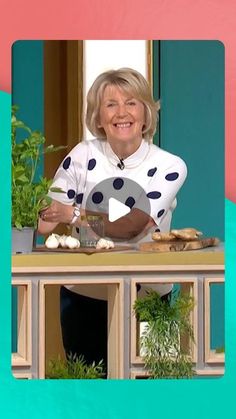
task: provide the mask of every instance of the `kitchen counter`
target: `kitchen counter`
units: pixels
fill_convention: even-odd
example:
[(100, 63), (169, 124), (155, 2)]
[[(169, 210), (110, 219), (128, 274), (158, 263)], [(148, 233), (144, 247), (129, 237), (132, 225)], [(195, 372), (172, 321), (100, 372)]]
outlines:
[(209, 265), (215, 265), (224, 266), (224, 250), (223, 245), (214, 247), (211, 247), (200, 250), (181, 252), (141, 252), (137, 250), (118, 252), (105, 252), (89, 254), (62, 252), (55, 252), (51, 251), (42, 253), (36, 251), (29, 254), (12, 255), (12, 268), (13, 272), (17, 272), (21, 268), (27, 268), (27, 272), (39, 269), (45, 270), (54, 268), (55, 272), (64, 267), (70, 270), (78, 269), (84, 267), (91, 271), (93, 267), (101, 268), (111, 266), (117, 267), (117, 271), (129, 270), (130, 265), (140, 267), (152, 266), (156, 268), (163, 266), (182, 266)]
[[(145, 374), (143, 367), (143, 360), (137, 352), (138, 331), (132, 308), (137, 295), (137, 284), (148, 287), (160, 284), (176, 284), (185, 292), (190, 293), (196, 302), (192, 315), (192, 321), (196, 343), (192, 352), (192, 359), (195, 364), (199, 375), (223, 375), (224, 354), (218, 355), (210, 348), (211, 324), (211, 305), (210, 301), (211, 285), (224, 286), (224, 245), (215, 246), (199, 250), (179, 252), (141, 252), (137, 250), (131, 250), (115, 252), (101, 252), (91, 254), (49, 251), (45, 252), (38, 251), (28, 254), (12, 255), (12, 285), (18, 289), (18, 322), (17, 326), (18, 334), (18, 352), (12, 355), (13, 373), (20, 378), (44, 378), (47, 360), (53, 355), (63, 352), (60, 334), (59, 309), (59, 292), (61, 285), (75, 285), (81, 293), (88, 292), (88, 296), (93, 296), (93, 292), (101, 292), (108, 301), (108, 378), (137, 378)], [(216, 310), (222, 310), (222, 319), (224, 315), (223, 307), (216, 306)]]

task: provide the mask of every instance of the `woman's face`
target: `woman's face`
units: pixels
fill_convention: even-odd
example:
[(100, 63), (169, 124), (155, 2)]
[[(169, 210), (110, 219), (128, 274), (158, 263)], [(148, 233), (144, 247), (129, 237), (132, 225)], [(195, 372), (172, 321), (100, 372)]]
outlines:
[(103, 128), (106, 134), (107, 139), (111, 144), (124, 143), (129, 143), (137, 146), (141, 143), (142, 137), (142, 130), (145, 123), (145, 109), (143, 103), (136, 99), (130, 94), (122, 90), (120, 87), (112, 85), (107, 85), (101, 98), (100, 115), (100, 122), (99, 127)]

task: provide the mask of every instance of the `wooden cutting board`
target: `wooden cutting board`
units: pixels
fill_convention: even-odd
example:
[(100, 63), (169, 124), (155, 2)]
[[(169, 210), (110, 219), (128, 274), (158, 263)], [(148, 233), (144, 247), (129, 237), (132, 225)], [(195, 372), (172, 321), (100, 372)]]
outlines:
[(92, 248), (86, 247), (88, 248), (82, 248), (82, 247), (74, 249), (64, 248), (59, 247), (55, 249), (50, 249), (43, 245), (44, 246), (38, 246), (32, 250), (35, 252), (60, 253), (83, 253), (87, 254), (102, 253), (113, 252), (122, 251), (133, 250), (133, 248), (132, 247), (127, 245), (127, 246), (118, 245), (113, 248), (109, 249), (100, 249)]
[(158, 241), (146, 242), (139, 244), (139, 250), (142, 251), (162, 252), (181, 251), (196, 250), (218, 245), (221, 241), (217, 238), (211, 237), (213, 238), (205, 238), (193, 240), (190, 241), (186, 240), (178, 239), (170, 241)]

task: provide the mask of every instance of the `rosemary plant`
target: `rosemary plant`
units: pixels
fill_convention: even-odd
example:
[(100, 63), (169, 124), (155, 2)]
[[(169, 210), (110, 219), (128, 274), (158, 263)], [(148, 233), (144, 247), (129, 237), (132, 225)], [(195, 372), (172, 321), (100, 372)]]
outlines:
[[(171, 303), (162, 300), (159, 294), (155, 291), (151, 289), (147, 292), (147, 296), (141, 299), (137, 299), (134, 304), (134, 311), (137, 318), (140, 322), (147, 322), (140, 343), (145, 365), (150, 374), (150, 378), (191, 378), (194, 374), (193, 366), (190, 355), (191, 353), (190, 343), (194, 341), (193, 330), (190, 321), (190, 314), (194, 306), (194, 302), (192, 297), (188, 295), (183, 295), (179, 296)], [(182, 348), (180, 337), (187, 334), (189, 343), (185, 349)]]

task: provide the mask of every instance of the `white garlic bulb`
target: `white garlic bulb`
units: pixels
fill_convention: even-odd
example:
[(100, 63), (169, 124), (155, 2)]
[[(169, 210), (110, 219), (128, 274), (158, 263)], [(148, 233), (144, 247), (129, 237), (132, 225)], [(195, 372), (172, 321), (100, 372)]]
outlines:
[(59, 237), (59, 244), (62, 248), (66, 248), (67, 247), (65, 241), (66, 243), (66, 238), (68, 237), (64, 234), (60, 236)]
[(103, 238), (99, 239), (96, 245), (96, 249), (100, 249), (104, 248), (105, 243), (105, 239), (101, 239)]
[(96, 245), (96, 249), (105, 249), (114, 248), (114, 242), (110, 240), (107, 240), (103, 238), (99, 239), (99, 240)]
[(45, 246), (50, 249), (54, 249), (58, 248), (59, 244), (59, 240), (58, 237), (60, 237), (56, 234), (52, 234), (46, 239), (45, 244)]
[(114, 248), (115, 246), (114, 242), (110, 240), (107, 240), (108, 244), (109, 244), (109, 248)]
[(71, 236), (67, 236), (65, 240), (65, 243), (66, 247), (70, 248), (71, 249), (79, 248), (80, 247), (80, 243), (79, 240)]

